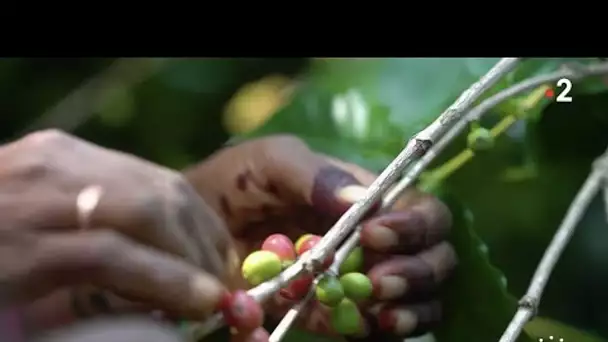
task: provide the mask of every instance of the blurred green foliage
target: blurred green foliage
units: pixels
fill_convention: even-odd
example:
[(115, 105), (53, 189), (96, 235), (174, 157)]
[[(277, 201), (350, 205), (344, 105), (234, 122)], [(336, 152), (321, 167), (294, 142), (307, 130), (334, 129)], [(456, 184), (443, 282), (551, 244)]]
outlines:
[[(123, 150), (171, 167), (179, 168), (204, 158), (231, 136), (222, 126), (222, 111), (237, 90), (245, 84), (275, 73), (298, 77), (297, 89), (292, 100), (258, 130), (234, 139), (286, 131), (300, 136), (314, 148), (379, 171), (397, 154), (407, 138), (425, 126), (497, 61), (493, 58), (443, 58), (439, 59), (325, 59), (310, 61), (302, 59), (193, 59), (169, 60), (142, 82), (98, 100), (102, 105), (93, 113), (82, 113), (88, 118), (73, 133), (108, 147)], [(515, 307), (515, 299), (524, 293), (537, 263), (578, 188), (589, 171), (591, 161), (603, 151), (608, 143), (608, 93), (601, 78), (573, 84), (572, 103), (542, 102), (496, 141), (496, 145), (491, 151), (477, 155), (443, 183), (439, 191), (449, 196), (456, 217), (475, 218), (473, 222), (456, 224), (453, 241), (458, 244), (464, 267), (446, 294), (448, 321), (437, 333), (441, 341), (489, 341), (505, 327)], [(592, 206), (561, 260), (544, 296), (540, 314), (553, 320), (542, 319), (530, 324), (528, 331), (533, 337), (560, 336), (569, 341), (595, 341), (608, 339), (608, 294), (602, 291), (608, 282), (608, 254), (605, 248), (608, 232), (600, 198)], [(0, 134), (5, 141), (13, 139), (44, 112), (91, 77), (103, 72), (113, 61), (108, 59), (0, 59), (0, 109)], [(527, 62), (502, 81), (493, 92), (535, 74), (555, 70), (565, 59), (538, 59)], [(489, 128), (514, 107), (518, 99), (498, 107), (480, 123)], [(461, 151), (466, 145), (464, 134), (434, 163), (435, 168)], [(505, 292), (504, 279), (508, 280), (509, 295)], [(506, 276), (499, 276), (489, 261)]]

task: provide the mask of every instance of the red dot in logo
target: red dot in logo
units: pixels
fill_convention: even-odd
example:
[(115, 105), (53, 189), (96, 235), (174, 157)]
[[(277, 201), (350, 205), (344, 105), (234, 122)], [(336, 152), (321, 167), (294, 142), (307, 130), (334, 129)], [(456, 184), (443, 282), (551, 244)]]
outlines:
[(547, 89), (545, 93), (545, 97), (550, 98), (552, 98), (554, 95), (554, 90), (552, 89)]

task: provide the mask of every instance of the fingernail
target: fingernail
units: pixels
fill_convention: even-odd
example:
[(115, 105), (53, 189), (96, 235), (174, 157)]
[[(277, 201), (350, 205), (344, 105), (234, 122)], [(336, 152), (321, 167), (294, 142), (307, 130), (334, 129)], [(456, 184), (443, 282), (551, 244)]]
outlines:
[(202, 314), (206, 316), (212, 313), (217, 308), (225, 304), (229, 294), (218, 282), (208, 276), (198, 275), (193, 278), (190, 285), (191, 287), (191, 297), (189, 303), (194, 310), (198, 312), (202, 312)]
[(380, 329), (386, 332), (391, 332), (401, 336), (406, 335), (413, 331), (416, 327), (417, 323), (417, 316), (412, 311), (406, 310), (401, 310), (398, 309), (394, 310), (383, 310), (378, 316), (378, 321)]
[(366, 239), (369, 244), (374, 248), (384, 250), (397, 245), (399, 241), (398, 236), (393, 230), (387, 227), (378, 225), (366, 230), (367, 235)]
[(379, 283), (379, 289), (377, 295), (378, 299), (385, 300), (394, 299), (402, 296), (405, 294), (407, 287), (407, 281), (402, 277), (398, 276), (388, 275), (380, 278)]
[(350, 185), (342, 188), (337, 191), (336, 196), (342, 201), (350, 203), (354, 203), (363, 198), (367, 192), (367, 188), (357, 185)]
[(393, 330), (394, 333), (401, 336), (406, 335), (414, 331), (417, 325), (417, 317), (414, 312), (407, 310), (395, 310), (394, 313), (395, 320), (395, 324)]

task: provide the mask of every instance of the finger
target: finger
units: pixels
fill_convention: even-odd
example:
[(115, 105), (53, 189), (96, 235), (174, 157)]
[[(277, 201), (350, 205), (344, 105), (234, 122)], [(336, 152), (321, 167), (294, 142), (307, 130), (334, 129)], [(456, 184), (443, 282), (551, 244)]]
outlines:
[(249, 332), (239, 332), (231, 336), (230, 342), (268, 342), (270, 336), (268, 332), (262, 327), (261, 327)]
[(189, 253), (190, 259), (194, 261), (195, 265), (218, 277), (222, 282), (231, 288), (235, 288), (234, 284), (240, 277), (240, 259), (233, 240), (225, 224), (207, 204), (198, 195), (191, 186), (184, 186), (182, 191), (186, 196), (188, 205), (183, 205), (178, 207), (176, 220), (190, 238), (188, 242), (195, 247)]
[(48, 229), (64, 229), (65, 226), (76, 227), (76, 205), (75, 198), (69, 198), (64, 194), (60, 194), (54, 191), (46, 191), (37, 186), (37, 192), (21, 192), (18, 197), (14, 195), (6, 196), (0, 196), (0, 216), (12, 228), (21, 230)]
[(85, 318), (94, 317), (100, 315), (114, 314), (137, 313), (149, 312), (154, 309), (144, 304), (127, 300), (109, 291), (92, 286), (78, 286), (68, 290), (66, 296), (72, 311), (76, 318)]
[(78, 284), (89, 283), (112, 291), (128, 299), (144, 302), (154, 307), (189, 318), (196, 319), (204, 318), (213, 312), (226, 290), (218, 280), (173, 256), (138, 244), (112, 231), (101, 230), (71, 234), (56, 234), (44, 236), (33, 244), (31, 260), (23, 265), (14, 295), (21, 297), (36, 297), (60, 287)]
[(374, 218), (364, 223), (361, 235), (361, 245), (380, 252), (397, 253), (403, 252), (408, 253), (418, 252), (447, 238), (451, 224), (451, 215), (447, 207), (434, 196), (419, 196), (417, 201), (400, 211), (388, 213)]
[(274, 143), (265, 146), (266, 154), (275, 156), (266, 162), (263, 168), (269, 184), (279, 191), (279, 194), (296, 200), (303, 204), (310, 205), (318, 211), (332, 217), (337, 217), (341, 215), (355, 202), (362, 198), (366, 194), (366, 189), (358, 179), (334, 160), (311, 151), (305, 143), (298, 139), (290, 137), (274, 138), (281, 139), (281, 144)]
[[(115, 191), (104, 191), (99, 199), (99, 203), (90, 219), (91, 228), (108, 225), (135, 239), (184, 257), (191, 257), (187, 251), (196, 250), (191, 238), (174, 229), (133, 229), (144, 227), (154, 227), (155, 222), (161, 220), (166, 208), (159, 201), (149, 200), (141, 200), (134, 197), (128, 198)], [(12, 228), (23, 230), (65, 231), (82, 229), (78, 221), (77, 193), (59, 192), (55, 189), (41, 185), (36, 187), (36, 191), (22, 192), (17, 196), (0, 196), (0, 214)], [(179, 217), (171, 217), (176, 222)]]
[(436, 291), (438, 287), (454, 268), (457, 261), (456, 255), (451, 245), (446, 242), (437, 245), (415, 256), (395, 256), (390, 259), (375, 266), (367, 273), (373, 285), (374, 293), (375, 298), (381, 300), (392, 300), (404, 297), (410, 297), (424, 294), (430, 292)]
[(140, 303), (128, 301), (107, 291), (89, 286), (79, 286), (74, 288), (57, 290), (45, 297), (29, 302), (22, 309), (27, 325), (28, 331), (44, 331), (71, 324), (75, 321), (82, 319), (108, 314), (143, 313), (148, 312), (152, 309)]
[(381, 305), (373, 310), (376, 317), (377, 317), (378, 329), (382, 332), (393, 334), (402, 337), (414, 337), (419, 336), (428, 332), (437, 326), (441, 320), (442, 312), (441, 304), (437, 301), (428, 302), (405, 305)]

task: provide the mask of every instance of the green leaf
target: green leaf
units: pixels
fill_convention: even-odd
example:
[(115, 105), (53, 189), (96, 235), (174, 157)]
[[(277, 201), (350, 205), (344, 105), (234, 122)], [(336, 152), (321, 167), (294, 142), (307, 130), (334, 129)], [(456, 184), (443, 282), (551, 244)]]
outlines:
[[(508, 325), (517, 307), (516, 301), (507, 291), (506, 279), (502, 273), (490, 263), (487, 252), (488, 248), (474, 232), (473, 214), (456, 199), (445, 193), (436, 194), (448, 205), (453, 215), (453, 226), (450, 240), (454, 247), (459, 258), (459, 263), (454, 275), (445, 285), (442, 294), (445, 318), (438, 330), (434, 332), (439, 342), (454, 341), (482, 342), (498, 340)], [(518, 342), (531, 341), (529, 337), (523, 334)]]
[(198, 93), (217, 93), (233, 87), (238, 80), (238, 60), (228, 58), (226, 59), (207, 59), (203, 60), (195, 59), (177, 59), (170, 61), (166, 67), (160, 71), (158, 77), (168, 85), (177, 89), (184, 91)]
[[(389, 124), (398, 125), (403, 134), (402, 138), (408, 138), (422, 129), (433, 120), (461, 93), (474, 82), (478, 80), (477, 71), (490, 68), (493, 63), (488, 63), (487, 59), (473, 58), (389, 58), (387, 59), (332, 59), (318, 61), (313, 70), (312, 83), (335, 93), (344, 93), (355, 90), (369, 103), (379, 103), (387, 107)], [(472, 73), (471, 64), (477, 68)]]
[[(388, 125), (388, 112), (384, 106), (365, 103), (356, 103), (362, 99), (349, 100), (346, 95), (343, 115), (347, 120), (336, 118), (335, 111), (335, 96), (326, 90), (312, 86), (304, 86), (292, 102), (280, 110), (259, 129), (246, 135), (232, 138), (235, 140), (247, 139), (272, 134), (293, 134), (307, 142), (311, 148), (375, 170), (381, 170), (394, 156), (386, 151), (398, 151), (403, 143), (401, 131), (396, 127)], [(359, 115), (360, 124), (353, 124), (353, 115)], [(356, 107), (364, 109), (358, 113)]]
[(116, 87), (110, 88), (99, 97), (100, 104), (99, 105), (98, 117), (102, 123), (113, 128), (122, 126), (128, 123), (133, 117), (135, 113), (135, 100), (133, 97), (131, 92), (123, 86), (114, 86)]
[(536, 338), (544, 338), (542, 340), (552, 342), (549, 339), (550, 335), (554, 337), (553, 341), (558, 342), (561, 338), (565, 342), (569, 341), (582, 342), (602, 342), (606, 340), (601, 338), (600, 337), (567, 325), (561, 322), (541, 317), (537, 317), (525, 326), (528, 333)]

